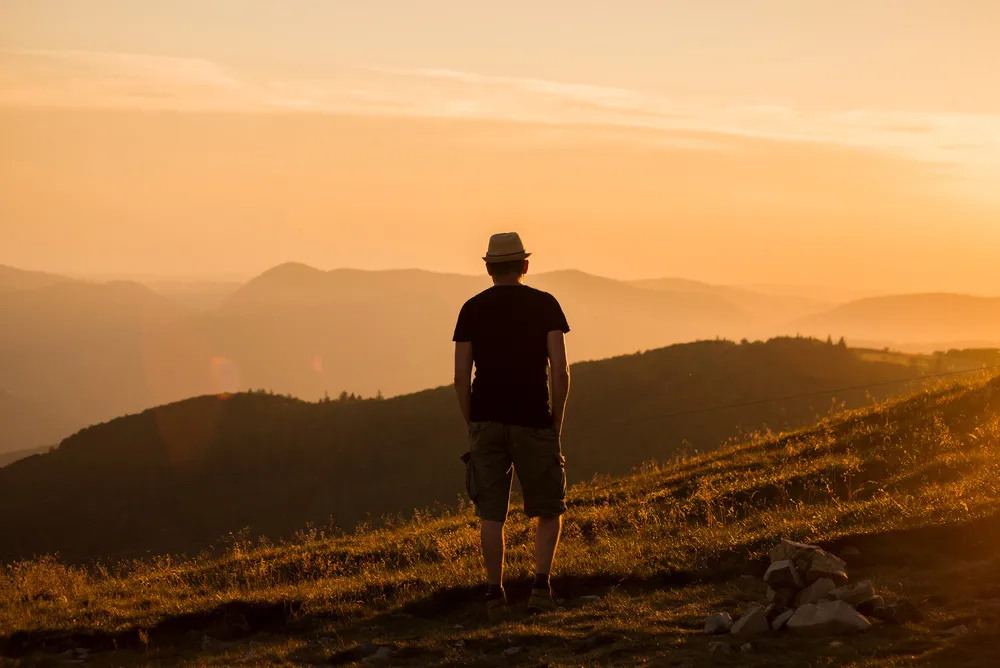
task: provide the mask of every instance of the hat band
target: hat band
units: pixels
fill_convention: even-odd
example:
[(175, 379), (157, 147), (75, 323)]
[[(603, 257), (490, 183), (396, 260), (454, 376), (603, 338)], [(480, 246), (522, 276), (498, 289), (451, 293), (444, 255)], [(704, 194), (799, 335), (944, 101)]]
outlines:
[(493, 255), (488, 252), (486, 256), (491, 259), (497, 259), (506, 257), (510, 257), (524, 254), (527, 252), (522, 249), (522, 250), (510, 253), (506, 253), (501, 255)]

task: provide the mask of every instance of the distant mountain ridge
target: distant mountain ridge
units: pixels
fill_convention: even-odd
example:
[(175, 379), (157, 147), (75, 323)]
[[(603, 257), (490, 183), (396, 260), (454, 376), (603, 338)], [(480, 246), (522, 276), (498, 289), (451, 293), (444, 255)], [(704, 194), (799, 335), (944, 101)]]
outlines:
[[(346, 391), (368, 396), (407, 393), (446, 383), (451, 376), (453, 326), (462, 302), (490, 285), (489, 278), (409, 269), (382, 271), (343, 269), (324, 271), (302, 264), (286, 262), (241, 285), (209, 284), (201, 297), (196, 286), (159, 286), (162, 293), (135, 282), (96, 283), (0, 266), (0, 388), (43, 404), (53, 414), (72, 416), (73, 424), (90, 424), (196, 395), (262, 388), (311, 400)], [(772, 296), (742, 289), (673, 278), (626, 282), (570, 270), (527, 275), (527, 283), (552, 293), (561, 301), (572, 328), (568, 343), (571, 360), (598, 359), (690, 341), (721, 338), (756, 340), (782, 334), (845, 335), (849, 341), (926, 351), (933, 344), (986, 346), (997, 340), (992, 300), (943, 296), (929, 302), (904, 296), (884, 302), (864, 300), (830, 308), (809, 298)], [(0, 443), (0, 451), (49, 445), (51, 436), (39, 421), (11, 413), (0, 429), (25, 441)], [(951, 302), (976, 304), (977, 317), (952, 316)], [(880, 325), (890, 313), (899, 313), (899, 326)], [(963, 326), (982, 336), (962, 336)]]
[(795, 322), (796, 329), (806, 335), (818, 335), (822, 333), (835, 333), (851, 339), (903, 344), (938, 343), (949, 341), (975, 342), (979, 345), (995, 345), (1000, 343), (1000, 298), (937, 293), (882, 296), (862, 299), (839, 305), (825, 312), (801, 318)]

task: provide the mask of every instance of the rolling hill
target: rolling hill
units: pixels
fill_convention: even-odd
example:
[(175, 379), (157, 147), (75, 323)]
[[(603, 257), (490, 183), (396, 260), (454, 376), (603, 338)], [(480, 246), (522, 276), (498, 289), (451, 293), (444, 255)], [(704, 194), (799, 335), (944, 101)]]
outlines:
[(72, 279), (48, 273), (22, 270), (4, 265), (0, 265), (0, 291), (29, 290), (38, 289), (61, 283), (71, 282)]
[[(160, 407), (89, 428), (63, 441), (56, 451), (18, 461), (0, 470), (0, 560), (56, 551), (68, 559), (201, 549), (225, 533), (248, 525), (258, 535), (283, 537), (308, 522), (351, 527), (358, 521), (439, 503), (452, 504), (462, 493), (461, 455), (466, 443), (451, 387), (391, 399), (313, 403), (262, 393), (202, 397)], [(906, 365), (867, 358), (866, 353), (802, 338), (741, 345), (721, 341), (679, 345), (646, 353), (575, 365), (564, 447), (571, 481), (627, 472), (650, 459), (662, 461), (713, 448), (752, 429), (800, 427), (842, 405), (859, 406), (907, 388), (907, 383), (864, 390), (824, 392), (846, 387), (878, 385), (948, 368), (950, 360), (907, 358)], [(806, 393), (819, 395), (772, 402), (766, 400)], [(705, 408), (732, 404), (742, 406), (704, 413)], [(961, 368), (979, 368), (975, 360), (961, 360)]]
[(995, 298), (950, 294), (913, 294), (862, 299), (846, 303), (827, 311), (797, 320), (794, 328), (805, 335), (824, 336), (831, 334), (846, 336), (851, 341), (877, 342), (894, 347), (921, 345), (955, 347), (992, 346), (1000, 342), (1000, 298)]
[[(516, 511), (508, 524), (508, 595), (515, 605), (508, 620), (494, 624), (482, 620), (482, 569), (478, 546), (478, 524), (468, 508), (332, 537), (307, 528), (287, 543), (254, 542), (238, 536), (215, 550), (188, 559), (160, 556), (135, 563), (82, 569), (51, 560), (22, 562), (0, 572), (0, 654), (31, 664), (56, 663), (65, 651), (104, 665), (194, 665), (356, 664), (384, 647), (390, 665), (625, 665), (790, 667), (808, 665), (895, 667), (987, 667), (996, 663), (1000, 579), (1000, 383), (995, 380), (952, 385), (833, 417), (799, 430), (743, 440), (724, 449), (618, 479), (573, 485), (553, 586), (562, 608), (546, 615), (531, 616), (522, 611), (530, 576), (529, 523)], [(899, 625), (877, 623), (863, 634), (836, 639), (776, 632), (752, 638), (748, 652), (738, 650), (743, 641), (701, 632), (709, 613), (742, 611), (765, 596), (762, 576), (769, 548), (781, 538), (807, 541), (848, 557), (848, 573), (854, 581), (868, 580), (886, 600), (906, 599), (918, 606), (919, 618)]]
[(709, 296), (723, 300), (751, 315), (758, 327), (773, 328), (806, 316), (826, 311), (835, 305), (832, 301), (824, 300), (791, 294), (771, 294), (735, 287), (714, 285), (682, 278), (661, 278), (633, 281), (629, 283), (639, 288), (667, 291), (685, 294)]
[[(488, 285), (488, 278), (410, 270), (375, 272), (350, 270), (320, 271), (303, 265), (288, 264), (274, 268), (229, 294), (233, 286), (158, 286), (167, 297), (141, 285), (127, 282), (89, 283), (6, 269), (0, 275), (0, 388), (35, 401), (54, 413), (72, 416), (74, 424), (91, 424), (156, 405), (204, 394), (262, 388), (311, 400), (346, 390), (367, 396), (403, 394), (449, 381), (452, 367), (451, 333), (462, 302)], [(702, 338), (755, 336), (754, 319), (730, 302), (711, 295), (643, 289), (621, 282), (576, 272), (558, 272), (531, 277), (532, 284), (559, 295), (574, 330), (569, 349), (574, 360), (595, 359)], [(14, 416), (0, 423), (0, 431), (25, 435), (10, 447), (24, 448), (47, 443), (51, 436), (38, 419)]]

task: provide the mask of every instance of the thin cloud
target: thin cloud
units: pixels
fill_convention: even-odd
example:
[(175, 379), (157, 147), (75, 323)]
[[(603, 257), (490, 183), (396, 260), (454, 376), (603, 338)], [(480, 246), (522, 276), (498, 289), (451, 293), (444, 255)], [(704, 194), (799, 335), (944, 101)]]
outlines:
[[(125, 53), (23, 50), (0, 52), (0, 106), (170, 109), (186, 111), (299, 112), (494, 120), (569, 126), (600, 126), (602, 136), (691, 150), (717, 150), (718, 144), (703, 137), (708, 134), (784, 141), (834, 144), (856, 149), (884, 151), (927, 163), (956, 166), (995, 184), (1000, 182), (1000, 116), (859, 109), (809, 112), (777, 104), (711, 104), (650, 91), (528, 78), (500, 77), (446, 69), (389, 70), (385, 69), (330, 68), (306, 81), (284, 73), (271, 79), (260, 72), (236, 70), (210, 60)], [(658, 131), (660, 135), (610, 132), (614, 129)], [(682, 139), (682, 135), (700, 135), (698, 140)]]

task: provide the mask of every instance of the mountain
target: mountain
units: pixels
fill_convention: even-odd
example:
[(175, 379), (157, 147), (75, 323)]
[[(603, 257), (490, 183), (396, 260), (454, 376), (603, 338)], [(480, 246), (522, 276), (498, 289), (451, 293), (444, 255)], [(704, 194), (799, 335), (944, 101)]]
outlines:
[(222, 306), (243, 284), (236, 282), (212, 280), (178, 280), (157, 279), (139, 281), (158, 294), (185, 308), (197, 311), (209, 311)]
[[(276, 267), (235, 290), (233, 285), (154, 285), (160, 292), (133, 282), (61, 282), (25, 272), (8, 271), (9, 282), (25, 288), (0, 292), (0, 388), (36, 401), (83, 424), (106, 420), (124, 413), (201, 394), (263, 388), (308, 399), (349, 391), (369, 396), (402, 394), (449, 381), (452, 371), (452, 331), (462, 302), (490, 285), (488, 277), (454, 275), (415, 270), (369, 271), (343, 269), (326, 272), (302, 265), (288, 264)], [(640, 288), (626, 283), (572, 271), (529, 276), (529, 283), (558, 296), (573, 328), (569, 346), (573, 360), (597, 359), (691, 340), (765, 335), (751, 315), (716, 295)]]
[(943, 344), (947, 343), (954, 347), (991, 346), (1000, 342), (1000, 298), (993, 298), (951, 294), (913, 294), (862, 299), (841, 305), (822, 313), (800, 319), (795, 324), (796, 331), (806, 335), (845, 337), (853, 341), (880, 342), (884, 345)]
[[(0, 381), (8, 392), (31, 400), (51, 413), (67, 416), (73, 424), (89, 424), (196, 393), (191, 390), (212, 391), (209, 364), (211, 352), (197, 332), (192, 331), (185, 311), (148, 289), (135, 283), (119, 282), (103, 284), (66, 281), (31, 290), (0, 292)], [(14, 415), (0, 424), (0, 431), (36, 434), (18, 447), (44, 444), (44, 425), (30, 417)]]
[(766, 329), (772, 334), (778, 331), (777, 327), (799, 318), (827, 310), (835, 304), (831, 301), (792, 294), (772, 294), (734, 287), (714, 285), (682, 278), (661, 278), (633, 281), (629, 283), (640, 288), (669, 291), (684, 294), (710, 296), (723, 300), (751, 315), (759, 328)]
[[(229, 531), (249, 526), (260, 535), (281, 537), (309, 522), (322, 526), (332, 519), (341, 527), (435, 503), (453, 504), (462, 491), (461, 453), (467, 447), (452, 388), (446, 387), (391, 399), (310, 403), (265, 393), (207, 396), (167, 405), (86, 429), (63, 441), (56, 451), (18, 461), (0, 471), (0, 560), (56, 551), (68, 559), (156, 552), (197, 551)], [(779, 339), (764, 343), (701, 342), (575, 365), (564, 446), (571, 481), (587, 480), (595, 475), (622, 474), (651, 459), (663, 461), (715, 448), (728, 439), (760, 428), (783, 429), (809, 424), (842, 404), (858, 406), (920, 384), (879, 385), (918, 377), (923, 373), (951, 368), (951, 359), (909, 358), (906, 364), (878, 361), (867, 353), (805, 339)], [(975, 359), (962, 362), (962, 368), (980, 368)], [(821, 393), (796, 399), (766, 400), (811, 393)], [(738, 407), (707, 411), (703, 409), (731, 405)]]
[[(829, 418), (794, 432), (746, 439), (716, 452), (646, 469), (628, 477), (580, 482), (572, 487), (552, 584), (561, 610), (536, 617), (523, 609), (531, 578), (531, 524), (516, 510), (507, 525), (507, 592), (512, 608), (502, 624), (482, 619), (483, 574), (477, 521), (468, 507), (343, 534), (306, 527), (287, 543), (255, 542), (237, 533), (215, 549), (190, 558), (157, 555), (141, 561), (79, 569), (49, 558), (6, 568), (0, 589), (0, 654), (21, 665), (56, 665), (67, 656), (85, 656), (94, 665), (196, 664), (201, 665), (360, 665), (379, 662), (395, 666), (560, 665), (746, 666), (764, 668), (822, 665), (989, 667), (996, 664), (996, 594), (1000, 541), (1000, 429), (1000, 382), (957, 384)], [(888, 604), (905, 597), (922, 615), (907, 625), (879, 622), (834, 647), (829, 637), (768, 633), (754, 636), (749, 653), (737, 649), (746, 639), (703, 634), (706, 616), (724, 611), (738, 618), (750, 603), (765, 602), (764, 574), (770, 549), (782, 539), (808, 542), (845, 557), (851, 585), (867, 581)]]
[(26, 449), (58, 444), (65, 436), (86, 425), (79, 420), (61, 413), (45, 404), (28, 399), (0, 390), (0, 423), (4, 428), (0, 433), (0, 455)]
[(0, 264), (0, 292), (18, 290), (32, 290), (72, 281), (72, 279), (52, 274), (18, 269)]
[[(217, 349), (239, 369), (244, 387), (265, 387), (309, 398), (344, 389), (372, 396), (378, 391), (397, 395), (448, 381), (452, 372), (453, 345), (450, 341), (458, 311), (466, 299), (489, 286), (489, 278), (442, 274), (416, 270), (380, 271), (339, 270), (324, 272), (302, 265), (287, 264), (271, 270), (237, 291), (223, 308), (205, 316), (201, 322)], [(751, 318), (728, 302), (714, 297), (642, 289), (617, 281), (570, 270), (529, 277), (527, 283), (558, 296), (572, 328), (569, 345), (573, 360), (595, 359), (702, 338), (743, 335)]]

